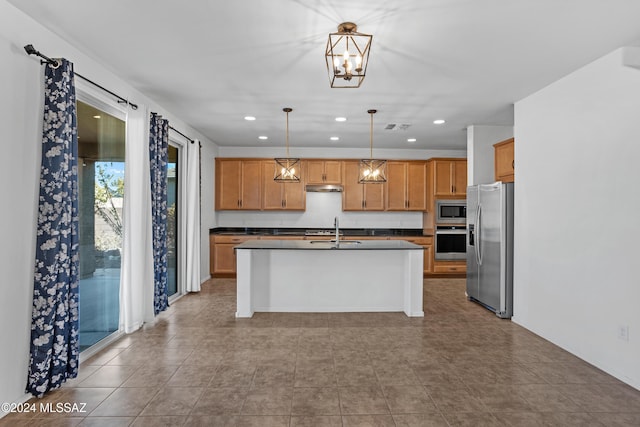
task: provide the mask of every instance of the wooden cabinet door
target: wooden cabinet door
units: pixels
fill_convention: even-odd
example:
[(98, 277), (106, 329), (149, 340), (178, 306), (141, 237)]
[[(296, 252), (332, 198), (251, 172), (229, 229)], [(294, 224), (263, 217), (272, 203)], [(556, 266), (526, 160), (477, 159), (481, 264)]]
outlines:
[(214, 235), (213, 240), (210, 271), (215, 275), (231, 275), (236, 273), (236, 255), (234, 249), (234, 247), (248, 240), (256, 239), (255, 237), (244, 235)]
[(274, 181), (273, 177), (275, 169), (275, 162), (271, 160), (265, 160), (262, 165), (263, 165), (262, 202), (262, 209), (267, 210), (278, 210), (282, 209), (284, 204), (283, 193), (283, 183)]
[(514, 182), (515, 169), (514, 158), (514, 138), (510, 138), (510, 139), (494, 144), (494, 172), (496, 181), (509, 182)]
[(280, 184), (283, 188), (284, 209), (288, 210), (305, 210), (306, 204), (306, 194), (304, 184), (302, 181), (297, 183), (284, 183)]
[(209, 270), (211, 275), (215, 274), (214, 263), (215, 259), (214, 255), (215, 247), (215, 243), (214, 236), (210, 234), (209, 239)]
[(386, 203), (386, 209), (394, 211), (403, 211), (407, 209), (407, 163), (398, 161), (388, 161), (387, 164)]
[(215, 204), (216, 210), (236, 210), (240, 209), (253, 210), (261, 210), (261, 180), (262, 173), (260, 160), (218, 159), (216, 161), (215, 186), (216, 191), (215, 198)]
[(277, 182), (273, 180), (275, 162), (270, 160), (265, 160), (262, 164), (263, 168), (262, 199), (262, 210), (305, 210), (305, 197), (304, 182), (290, 183)]
[(455, 196), (466, 197), (467, 181), (467, 160), (462, 160), (458, 161), (452, 161), (452, 172), (453, 194)]
[(427, 185), (427, 171), (426, 162), (408, 162), (406, 170), (406, 181), (407, 187), (406, 191), (407, 197), (407, 209), (411, 211), (427, 211), (427, 195), (426, 191)]
[(307, 181), (308, 184), (340, 184), (342, 181), (342, 162), (337, 160), (309, 160), (305, 162)]
[(442, 196), (447, 197), (451, 196), (462, 197), (466, 197), (467, 177), (467, 161), (463, 159), (449, 159), (447, 160), (437, 160), (433, 162), (433, 179), (434, 197)]
[(215, 210), (234, 210), (240, 208), (241, 169), (241, 160), (236, 160), (216, 159), (215, 184)]
[(434, 170), (434, 196), (450, 196), (452, 193), (452, 177), (451, 162), (447, 160), (437, 161), (439, 160), (435, 161), (433, 166)]
[(240, 196), (240, 208), (246, 210), (260, 210), (262, 203), (261, 199), (262, 175), (262, 160), (243, 160), (241, 167), (241, 180), (242, 184)]
[(433, 262), (434, 256), (433, 251), (433, 247), (432, 243), (427, 245), (423, 245), (424, 249), (423, 270), (424, 273), (429, 273), (433, 272)]
[(325, 183), (330, 184), (340, 184), (342, 181), (342, 161), (336, 161), (328, 160), (324, 162), (324, 171)]
[(343, 187), (342, 202), (343, 211), (359, 211), (364, 209), (364, 190), (363, 185), (358, 183), (359, 171), (359, 161), (345, 161), (343, 164), (343, 176), (342, 183)]
[(214, 274), (232, 274), (236, 272), (236, 260), (233, 247), (237, 245), (236, 243), (217, 243), (214, 245), (213, 264), (213, 270)]
[(324, 184), (325, 168), (325, 162), (321, 160), (307, 160), (305, 164), (307, 176), (307, 184)]
[(357, 184), (362, 186), (364, 193), (363, 197), (364, 201), (364, 210), (371, 211), (385, 211), (385, 186), (382, 182), (377, 184)]

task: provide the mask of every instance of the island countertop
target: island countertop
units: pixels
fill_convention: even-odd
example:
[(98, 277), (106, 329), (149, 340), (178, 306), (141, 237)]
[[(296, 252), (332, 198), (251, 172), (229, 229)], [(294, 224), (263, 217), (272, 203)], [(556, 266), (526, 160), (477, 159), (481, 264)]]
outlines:
[(423, 247), (403, 240), (364, 240), (360, 241), (350, 240), (342, 240), (336, 245), (336, 241), (322, 240), (250, 240), (235, 246), (235, 249), (278, 250), (423, 250)]

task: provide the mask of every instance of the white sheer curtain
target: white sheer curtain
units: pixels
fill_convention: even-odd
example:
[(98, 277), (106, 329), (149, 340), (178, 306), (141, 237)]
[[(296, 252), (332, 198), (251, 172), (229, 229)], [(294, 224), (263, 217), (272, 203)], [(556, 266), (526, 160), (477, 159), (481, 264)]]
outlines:
[(200, 285), (200, 252), (201, 244), (200, 240), (201, 236), (200, 227), (200, 144), (197, 139), (193, 143), (187, 144), (187, 161), (186, 210), (185, 216), (186, 222), (186, 292), (199, 292), (201, 288)]
[(120, 292), (120, 328), (127, 333), (133, 332), (142, 326), (144, 322), (154, 322), (153, 303), (154, 292), (151, 211), (151, 192), (149, 182), (150, 173), (149, 158), (149, 109), (141, 105), (135, 110), (128, 108), (126, 131), (125, 192), (123, 211), (123, 251)]

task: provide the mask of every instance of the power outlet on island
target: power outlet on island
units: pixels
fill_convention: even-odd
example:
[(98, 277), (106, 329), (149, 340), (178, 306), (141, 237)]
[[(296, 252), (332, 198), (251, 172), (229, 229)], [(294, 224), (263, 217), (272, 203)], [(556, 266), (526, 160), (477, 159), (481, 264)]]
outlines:
[(629, 341), (629, 330), (628, 325), (620, 325), (618, 328), (618, 338), (621, 340), (625, 341)]

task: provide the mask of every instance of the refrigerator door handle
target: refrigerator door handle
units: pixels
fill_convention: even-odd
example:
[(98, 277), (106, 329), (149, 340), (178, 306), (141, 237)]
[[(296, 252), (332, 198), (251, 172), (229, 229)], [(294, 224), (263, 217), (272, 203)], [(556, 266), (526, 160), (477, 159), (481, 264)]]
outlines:
[(476, 248), (475, 246), (477, 264), (482, 266), (482, 254), (481, 250), (482, 242), (481, 238), (482, 234), (482, 228), (481, 224), (482, 214), (481, 204), (478, 204), (476, 215)]

